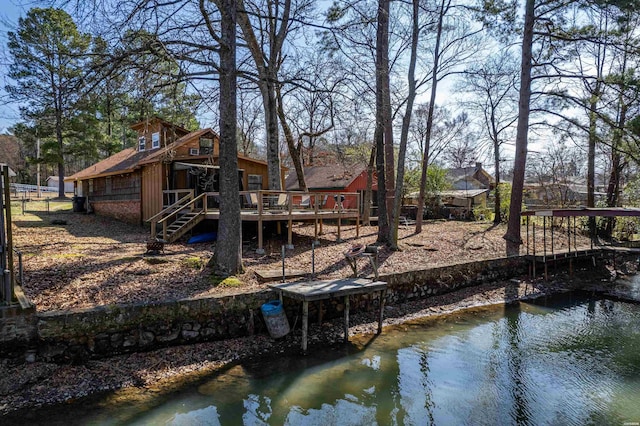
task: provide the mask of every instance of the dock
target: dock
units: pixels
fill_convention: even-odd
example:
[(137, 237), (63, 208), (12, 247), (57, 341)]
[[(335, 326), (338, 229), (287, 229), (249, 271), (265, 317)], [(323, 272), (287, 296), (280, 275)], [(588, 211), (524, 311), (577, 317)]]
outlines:
[(348, 343), (349, 337), (349, 298), (351, 295), (368, 294), (376, 292), (380, 292), (380, 299), (378, 321), (378, 335), (382, 330), (384, 304), (387, 286), (387, 282), (377, 281), (373, 281), (362, 278), (323, 280), (303, 282), (295, 282), (275, 284), (269, 284), (268, 287), (279, 293), (280, 301), (284, 296), (302, 302), (303, 313), (302, 318), (302, 352), (306, 354), (307, 350), (308, 330), (308, 306), (310, 302), (342, 297), (344, 298), (344, 341)]

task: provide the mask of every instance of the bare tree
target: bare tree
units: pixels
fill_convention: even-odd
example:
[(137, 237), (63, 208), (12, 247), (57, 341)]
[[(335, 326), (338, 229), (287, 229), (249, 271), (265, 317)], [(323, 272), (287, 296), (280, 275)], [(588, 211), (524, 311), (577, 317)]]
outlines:
[(461, 87), (473, 94), (472, 99), (463, 103), (482, 115), (484, 133), (491, 143), (492, 147), (494, 163), (495, 189), (494, 223), (501, 223), (500, 195), (499, 186), (501, 180), (500, 175), (501, 149), (511, 132), (512, 126), (517, 120), (515, 96), (515, 91), (517, 76), (516, 68), (511, 60), (512, 56), (509, 51), (503, 50), (498, 55), (490, 57), (483, 63), (475, 67), (468, 69)]
[(295, 24), (303, 19), (301, 15), (312, 6), (312, 2), (305, 0), (298, 2), (294, 0), (268, 0), (251, 2), (242, 0), (238, 0), (238, 23), (241, 29), (247, 47), (251, 54), (257, 73), (256, 83), (262, 95), (267, 139), (268, 185), (270, 189), (281, 189), (281, 178), (278, 115), (277, 96), (276, 92), (279, 79), (279, 71), (285, 58), (284, 50), (286, 39), (294, 28)]

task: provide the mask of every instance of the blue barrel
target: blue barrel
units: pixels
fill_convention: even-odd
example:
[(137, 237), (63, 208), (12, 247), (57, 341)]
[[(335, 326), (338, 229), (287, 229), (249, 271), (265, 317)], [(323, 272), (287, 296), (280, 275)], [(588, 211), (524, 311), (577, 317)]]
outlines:
[(281, 301), (277, 300), (273, 300), (266, 303), (261, 306), (261, 310), (269, 333), (272, 338), (279, 338), (284, 336), (290, 332), (290, 328)]

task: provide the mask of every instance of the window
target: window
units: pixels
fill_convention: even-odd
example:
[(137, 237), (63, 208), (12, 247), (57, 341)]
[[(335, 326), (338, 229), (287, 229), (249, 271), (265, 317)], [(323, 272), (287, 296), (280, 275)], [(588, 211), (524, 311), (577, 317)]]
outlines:
[(158, 132), (152, 134), (152, 149), (156, 149), (160, 147), (160, 133)]
[(255, 190), (261, 190), (262, 188), (262, 175), (250, 174), (248, 176), (248, 188), (246, 188), (250, 191)]
[(200, 138), (199, 143), (200, 149), (200, 153), (204, 155), (208, 155), (213, 153), (213, 139), (211, 138)]
[(139, 137), (138, 141), (139, 147), (139, 151), (143, 151), (145, 150), (146, 140), (144, 136), (140, 137)]
[(199, 149), (197, 148), (190, 148), (189, 150), (189, 154), (193, 156), (195, 156), (199, 155)]

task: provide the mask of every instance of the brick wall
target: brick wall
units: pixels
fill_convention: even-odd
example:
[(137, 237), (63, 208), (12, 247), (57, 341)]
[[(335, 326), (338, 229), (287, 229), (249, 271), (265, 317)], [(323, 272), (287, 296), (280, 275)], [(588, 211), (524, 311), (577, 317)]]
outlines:
[(141, 218), (140, 207), (141, 209), (140, 201), (123, 200), (123, 201), (112, 200), (106, 201), (90, 201), (94, 212), (99, 215), (111, 217), (124, 222), (135, 224), (140, 224)]

